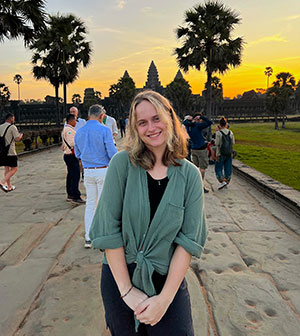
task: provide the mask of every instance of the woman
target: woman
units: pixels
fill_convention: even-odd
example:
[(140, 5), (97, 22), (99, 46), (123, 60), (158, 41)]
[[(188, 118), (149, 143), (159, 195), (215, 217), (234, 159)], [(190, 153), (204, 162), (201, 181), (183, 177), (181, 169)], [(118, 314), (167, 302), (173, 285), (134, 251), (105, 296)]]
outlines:
[(227, 121), (225, 117), (221, 117), (219, 124), (217, 129), (215, 142), (216, 150), (215, 175), (220, 183), (218, 188), (219, 190), (223, 188), (228, 185), (231, 179), (232, 171), (232, 157), (233, 149), (232, 147), (235, 141), (233, 133), (229, 129)]
[(90, 234), (94, 248), (105, 250), (101, 281), (101, 291), (105, 309), (106, 321), (113, 336), (149, 335), (194, 335), (192, 323), (190, 301), (186, 283), (184, 278), (189, 266), (192, 255), (200, 257), (207, 233), (203, 208), (203, 192), (202, 181), (198, 169), (186, 160), (186, 140), (177, 117), (168, 100), (156, 92), (145, 91), (138, 94), (133, 101), (131, 106), (128, 129), (125, 140), (125, 150), (115, 155), (110, 162), (103, 190), (93, 222)]

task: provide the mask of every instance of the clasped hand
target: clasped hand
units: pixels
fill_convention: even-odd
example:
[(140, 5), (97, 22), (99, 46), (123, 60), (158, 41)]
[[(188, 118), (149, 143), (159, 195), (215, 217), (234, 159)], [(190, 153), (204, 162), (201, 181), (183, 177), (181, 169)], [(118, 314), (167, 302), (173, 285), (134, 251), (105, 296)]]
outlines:
[(153, 326), (159, 322), (164, 315), (168, 308), (171, 302), (166, 301), (159, 295), (154, 296), (150, 298), (143, 292), (138, 289), (133, 287), (131, 291), (123, 298), (124, 302), (133, 310), (135, 314), (137, 319), (142, 323), (147, 324)]
[(135, 314), (137, 319), (142, 323), (147, 324), (151, 324), (149, 325), (153, 326), (159, 322), (162, 318), (166, 312), (170, 304), (171, 303), (163, 299), (160, 295), (156, 295), (143, 301), (135, 310)]

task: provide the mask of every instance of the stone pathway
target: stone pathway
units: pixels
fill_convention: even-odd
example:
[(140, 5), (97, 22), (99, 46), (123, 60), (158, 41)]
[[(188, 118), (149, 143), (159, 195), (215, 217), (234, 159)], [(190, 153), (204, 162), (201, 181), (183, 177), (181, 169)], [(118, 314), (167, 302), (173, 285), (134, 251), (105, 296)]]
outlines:
[[(22, 157), (19, 171), (13, 181), (17, 189), (13, 192), (0, 195), (0, 336), (34, 336), (38, 335), (65, 336), (105, 336), (109, 335), (105, 327), (103, 307), (99, 295), (99, 286), (102, 252), (83, 249), (83, 227), (84, 206), (74, 207), (65, 200), (65, 168), (61, 152), (57, 147), (47, 151)], [(230, 186), (219, 191), (211, 166), (207, 174), (207, 184), (211, 189), (210, 193), (205, 195), (207, 216), (210, 233), (204, 252), (200, 260), (193, 259), (191, 268), (187, 275), (193, 308), (193, 316), (196, 336), (233, 336), (237, 335), (282, 336), (300, 336), (300, 259), (299, 218), (274, 201), (263, 195), (251, 185), (235, 176)], [(84, 187), (81, 182), (81, 189), (84, 195)]]

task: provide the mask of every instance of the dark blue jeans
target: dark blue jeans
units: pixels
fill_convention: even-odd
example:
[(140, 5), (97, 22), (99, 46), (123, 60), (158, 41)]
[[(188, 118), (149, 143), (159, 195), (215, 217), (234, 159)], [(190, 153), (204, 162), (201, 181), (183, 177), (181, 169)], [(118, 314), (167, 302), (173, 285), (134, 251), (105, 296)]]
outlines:
[(219, 182), (223, 182), (224, 178), (229, 182), (231, 178), (232, 172), (232, 158), (230, 155), (229, 157), (221, 155), (218, 160), (218, 161), (215, 162), (215, 172), (216, 176), (219, 181)]
[[(154, 326), (140, 324), (137, 334), (135, 331), (134, 313), (125, 303), (120, 297), (119, 291), (109, 267), (107, 264), (103, 264), (102, 268), (101, 285), (101, 292), (105, 310), (105, 316), (107, 325), (109, 328), (112, 336), (194, 336), (191, 311), (190, 298), (187, 286), (186, 280), (184, 279), (173, 301), (166, 312), (161, 321)], [(163, 287), (166, 277), (155, 272), (152, 278), (156, 291), (159, 293)], [(136, 264), (127, 265), (131, 278)]]
[(78, 159), (74, 155), (70, 154), (70, 155), (65, 154), (64, 156), (64, 160), (67, 166), (66, 188), (67, 193), (68, 197), (69, 197), (73, 199), (79, 199), (81, 196), (78, 185), (79, 185), (80, 177), (80, 167)]

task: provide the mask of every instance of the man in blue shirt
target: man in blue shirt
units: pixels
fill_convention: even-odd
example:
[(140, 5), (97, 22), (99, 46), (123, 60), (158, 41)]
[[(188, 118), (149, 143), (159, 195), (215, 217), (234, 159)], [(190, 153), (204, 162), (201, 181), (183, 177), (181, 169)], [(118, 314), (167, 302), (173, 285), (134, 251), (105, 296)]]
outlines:
[[(195, 113), (193, 117), (189, 116), (183, 123), (187, 130), (191, 143), (191, 155), (192, 161), (199, 169), (201, 173), (204, 182), (205, 170), (207, 169), (209, 162), (207, 148), (207, 144), (203, 135), (202, 130), (208, 128), (213, 122), (207, 118), (200, 113)], [(207, 193), (209, 192), (208, 189), (204, 188), (204, 192)]]
[(103, 107), (99, 105), (92, 105), (88, 111), (89, 119), (85, 125), (76, 132), (75, 139), (75, 154), (77, 158), (81, 159), (84, 171), (84, 183), (86, 190), (87, 197), (86, 201), (85, 218), (85, 248), (91, 248), (91, 243), (89, 235), (89, 231), (102, 190), (107, 169), (110, 161), (114, 154), (117, 152), (110, 129), (101, 124), (105, 115), (105, 111)]

